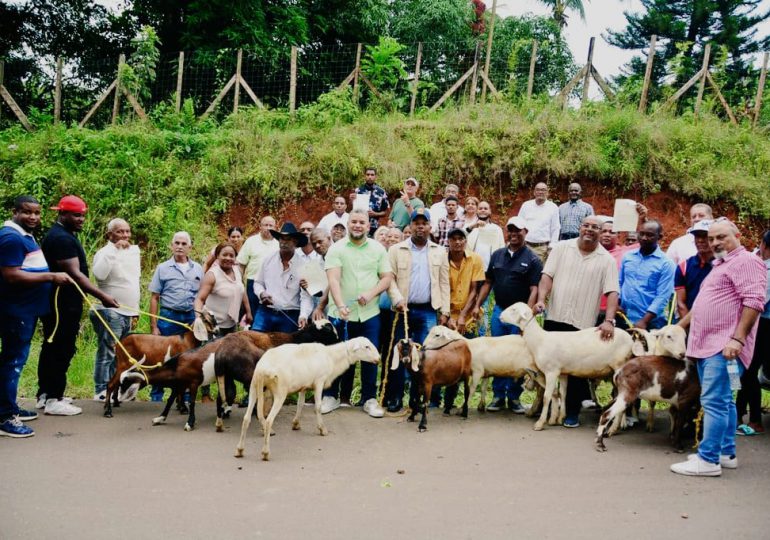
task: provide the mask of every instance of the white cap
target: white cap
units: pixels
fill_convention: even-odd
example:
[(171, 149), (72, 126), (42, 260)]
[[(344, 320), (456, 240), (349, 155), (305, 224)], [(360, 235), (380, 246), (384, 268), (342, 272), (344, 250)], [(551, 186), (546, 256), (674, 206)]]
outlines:
[(519, 216), (514, 216), (509, 219), (505, 227), (512, 225), (521, 230), (526, 230), (527, 228), (526, 220)]

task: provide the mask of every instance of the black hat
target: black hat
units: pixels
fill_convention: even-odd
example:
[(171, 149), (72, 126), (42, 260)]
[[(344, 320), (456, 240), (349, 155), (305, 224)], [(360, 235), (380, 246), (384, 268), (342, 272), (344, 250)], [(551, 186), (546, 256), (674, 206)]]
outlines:
[(270, 233), (276, 240), (291, 238), (297, 242), (297, 247), (300, 248), (306, 246), (308, 242), (308, 239), (306, 235), (298, 231), (294, 224), (290, 222), (285, 222), (279, 231), (271, 230)]

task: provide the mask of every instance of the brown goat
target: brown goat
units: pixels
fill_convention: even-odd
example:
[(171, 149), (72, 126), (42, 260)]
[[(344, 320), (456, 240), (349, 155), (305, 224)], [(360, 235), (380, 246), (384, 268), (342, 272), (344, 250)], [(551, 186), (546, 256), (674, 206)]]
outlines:
[[(421, 420), (417, 430), (423, 433), (427, 428), (427, 407), (433, 387), (437, 385), (453, 385), (463, 381), (464, 385), (464, 399), (461, 416), (467, 419), (470, 382), (472, 371), (470, 350), (465, 340), (461, 339), (449, 342), (437, 348), (427, 349), (415, 343), (410, 339), (401, 339), (394, 348), (391, 370), (396, 369), (400, 361), (407, 365), (407, 369), (411, 369), (412, 383), (410, 391), (410, 403), (411, 413), (407, 420), (413, 422), (419, 408), (421, 412)], [(444, 414), (450, 414), (452, 403), (445, 401)]]
[(651, 401), (663, 401), (670, 404), (669, 412), (671, 417), (670, 440), (679, 451), (683, 450), (682, 435), (682, 428), (693, 418), (699, 407), (700, 386), (696, 367), (692, 361), (676, 359), (664, 356), (643, 356), (633, 358), (619, 369), (614, 376), (614, 382), (617, 389), (617, 395), (610, 406), (601, 416), (595, 443), (598, 451), (607, 451), (602, 439), (615, 433), (621, 424), (627, 405), (639, 398)]

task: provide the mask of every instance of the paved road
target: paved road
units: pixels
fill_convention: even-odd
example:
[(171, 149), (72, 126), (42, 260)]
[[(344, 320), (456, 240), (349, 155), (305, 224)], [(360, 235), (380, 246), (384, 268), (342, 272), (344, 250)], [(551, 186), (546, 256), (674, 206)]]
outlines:
[[(243, 411), (237, 409), (224, 434), (213, 431), (214, 407), (199, 405), (199, 426), (193, 433), (183, 432), (184, 419), (174, 412), (166, 426), (151, 427), (151, 419), (159, 412), (156, 403), (129, 403), (117, 410), (114, 419), (102, 419), (99, 404), (83, 401), (84, 414), (75, 418), (44, 417), (34, 422), (38, 435), (28, 440), (0, 440), (0, 539), (134, 538), (362, 538), (535, 538), (714, 539), (769, 538), (770, 435), (739, 440), (740, 469), (725, 472), (721, 478), (682, 478), (668, 471), (669, 464), (682, 458), (667, 447), (665, 434), (667, 418), (661, 418), (654, 435), (638, 430), (609, 439), (607, 454), (593, 450), (594, 431), (586, 425), (573, 431), (554, 426), (541, 433), (532, 432), (530, 420), (507, 413), (472, 414), (468, 421), (431, 414), (428, 432), (420, 434), (402, 418), (371, 419), (356, 409), (342, 409), (324, 417), (331, 435), (318, 437), (310, 409), (306, 408), (302, 431), (291, 432), (289, 409), (280, 413), (271, 444), (273, 462), (259, 461), (258, 423), (252, 423), (244, 460), (233, 457)], [(582, 421), (595, 425), (595, 416), (587, 413)]]

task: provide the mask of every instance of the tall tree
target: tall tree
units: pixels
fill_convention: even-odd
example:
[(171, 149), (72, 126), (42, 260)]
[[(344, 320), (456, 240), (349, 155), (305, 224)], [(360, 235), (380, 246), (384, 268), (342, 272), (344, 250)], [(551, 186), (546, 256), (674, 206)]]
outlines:
[(550, 7), (552, 10), (552, 18), (557, 23), (560, 30), (562, 30), (567, 25), (568, 19), (567, 11), (576, 11), (582, 20), (585, 20), (585, 12), (584, 5), (582, 0), (538, 0), (543, 4)]

